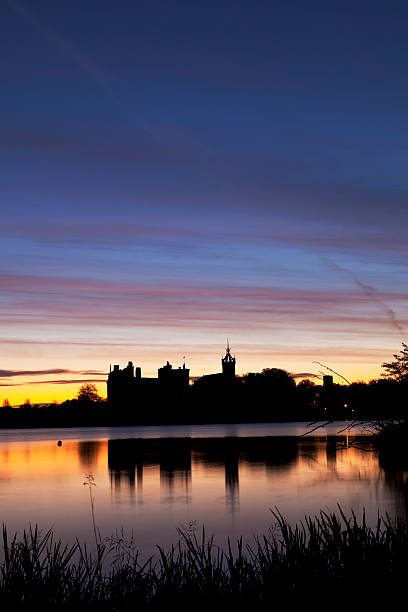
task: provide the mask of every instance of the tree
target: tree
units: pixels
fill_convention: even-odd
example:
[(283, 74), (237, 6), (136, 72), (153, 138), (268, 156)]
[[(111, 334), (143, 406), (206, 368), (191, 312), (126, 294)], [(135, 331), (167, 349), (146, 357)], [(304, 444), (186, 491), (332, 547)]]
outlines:
[(79, 401), (96, 403), (101, 401), (101, 398), (98, 393), (96, 385), (87, 383), (83, 385), (79, 390), (77, 398)]
[(261, 373), (269, 383), (272, 383), (277, 386), (283, 390), (291, 390), (295, 389), (296, 385), (295, 381), (293, 377), (290, 373), (285, 370), (277, 368), (264, 368)]
[(242, 376), (244, 384), (254, 390), (258, 390), (264, 392), (270, 391), (272, 390), (284, 393), (293, 391), (296, 387), (295, 381), (292, 375), (283, 369), (275, 368), (264, 368), (261, 373), (252, 373), (250, 372)]
[(316, 386), (315, 382), (314, 382), (309, 379), (303, 379), (298, 383), (297, 388), (302, 391), (308, 391), (313, 390), (314, 386), (315, 388)]
[(383, 363), (382, 366), (387, 372), (381, 375), (385, 378), (390, 378), (399, 382), (408, 382), (408, 345), (402, 341), (402, 349), (399, 354), (394, 354), (395, 361), (387, 362)]
[(10, 408), (11, 406), (9, 401), (8, 398), (5, 398), (2, 405), (4, 409), (5, 408)]

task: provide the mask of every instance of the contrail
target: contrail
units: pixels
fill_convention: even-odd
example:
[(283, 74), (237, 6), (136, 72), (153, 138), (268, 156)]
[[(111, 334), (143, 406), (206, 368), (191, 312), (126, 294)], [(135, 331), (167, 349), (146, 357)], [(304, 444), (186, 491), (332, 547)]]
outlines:
[(399, 322), (393, 309), (384, 302), (379, 296), (375, 288), (369, 285), (362, 283), (352, 271), (333, 262), (325, 259), (325, 263), (335, 270), (348, 274), (356, 286), (358, 286), (371, 301), (376, 304), (379, 309), (388, 319), (396, 331), (404, 338), (404, 329), (400, 322)]
[(73, 43), (64, 39), (54, 30), (47, 26), (27, 10), (21, 3), (16, 0), (7, 0), (9, 7), (30, 22), (41, 35), (54, 45), (58, 47), (63, 54), (69, 57), (96, 83), (112, 95), (112, 91), (109, 85), (107, 77), (104, 72), (89, 59), (85, 57)]
[[(50, 43), (59, 49), (61, 53), (71, 59), (88, 77), (92, 82), (102, 88), (110, 100), (117, 106), (119, 111), (125, 114), (122, 102), (115, 93), (108, 76), (99, 66), (88, 57), (86, 57), (72, 41), (62, 37), (56, 30), (45, 24), (30, 12), (17, 0), (7, 0), (9, 7), (25, 19)], [(142, 119), (138, 118), (138, 125), (157, 141), (161, 141), (160, 137), (150, 124)]]
[[(125, 108), (122, 101), (117, 95), (114, 88), (111, 83), (111, 78), (101, 67), (88, 57), (84, 55), (74, 43), (68, 39), (61, 36), (55, 29), (46, 24), (31, 12), (18, 0), (6, 0), (10, 8), (32, 24), (32, 26), (50, 43), (59, 49), (60, 52), (67, 57), (86, 74), (90, 81), (99, 86), (127, 120), (130, 120), (129, 113)], [(141, 129), (153, 139), (160, 144), (163, 142), (163, 138), (154, 125), (139, 116), (137, 118), (137, 125)], [(197, 145), (208, 158), (216, 160), (217, 155), (214, 149), (203, 142), (198, 138), (194, 138), (190, 137), (190, 143)]]
[(343, 376), (337, 372), (333, 370), (327, 366), (317, 361), (313, 361), (313, 363), (315, 363), (327, 369), (327, 370), (332, 372), (344, 380), (345, 380), (350, 386), (351, 382)]

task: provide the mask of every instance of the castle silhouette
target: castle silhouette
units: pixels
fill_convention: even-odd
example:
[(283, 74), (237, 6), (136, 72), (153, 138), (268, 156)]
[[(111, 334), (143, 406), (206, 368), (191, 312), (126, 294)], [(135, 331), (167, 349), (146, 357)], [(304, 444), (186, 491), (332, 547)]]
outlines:
[[(127, 366), (122, 369), (116, 363), (110, 370), (107, 381), (107, 401), (111, 405), (133, 404), (143, 397), (152, 396), (165, 393), (172, 395), (180, 393), (188, 389), (190, 381), (190, 370), (184, 364), (176, 369), (168, 362), (158, 369), (158, 374), (157, 378), (142, 377), (141, 367), (135, 367), (130, 360)], [(222, 372), (203, 376), (193, 383), (199, 387), (214, 383), (219, 384), (228, 383), (235, 380), (236, 357), (231, 354), (229, 343), (227, 343), (225, 355), (221, 358)]]

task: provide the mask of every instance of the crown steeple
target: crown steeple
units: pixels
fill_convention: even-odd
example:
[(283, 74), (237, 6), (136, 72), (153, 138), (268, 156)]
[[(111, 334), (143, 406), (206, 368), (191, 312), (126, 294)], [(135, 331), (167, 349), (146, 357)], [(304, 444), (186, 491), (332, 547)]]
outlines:
[(236, 360), (235, 356), (232, 356), (228, 339), (227, 340), (226, 354), (222, 359), (222, 371), (223, 375), (229, 378), (235, 378), (235, 370)]

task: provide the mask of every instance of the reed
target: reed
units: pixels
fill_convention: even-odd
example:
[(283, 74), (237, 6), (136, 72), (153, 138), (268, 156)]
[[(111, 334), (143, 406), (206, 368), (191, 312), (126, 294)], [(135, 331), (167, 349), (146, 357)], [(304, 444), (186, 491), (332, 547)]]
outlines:
[(404, 592), (408, 543), (408, 523), (401, 519), (379, 518), (375, 527), (367, 526), (365, 513), (359, 521), (354, 513), (347, 517), (340, 507), (337, 513), (322, 512), (293, 526), (276, 510), (273, 515), (277, 529), (244, 545), (242, 538), (222, 550), (204, 530), (199, 534), (180, 531), (178, 544), (166, 550), (159, 546), (157, 556), (141, 563), (139, 553), (133, 542), (114, 539), (91, 550), (77, 541), (69, 546), (54, 538), (52, 531), (41, 533), (37, 527), (24, 531), (22, 537), (10, 536), (4, 525), (2, 536), (2, 561), (0, 565), (0, 603), (5, 610), (33, 609), (37, 607), (43, 610), (162, 610), (172, 606), (179, 609), (236, 607), (244, 605), (262, 610), (281, 603), (298, 605), (313, 599), (315, 609), (324, 609), (328, 599), (342, 595), (366, 603), (374, 597), (378, 602), (379, 593), (398, 596)]

